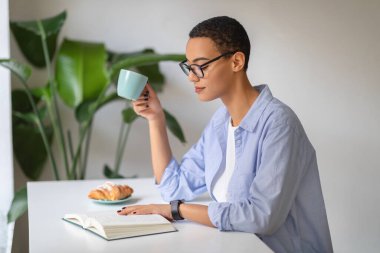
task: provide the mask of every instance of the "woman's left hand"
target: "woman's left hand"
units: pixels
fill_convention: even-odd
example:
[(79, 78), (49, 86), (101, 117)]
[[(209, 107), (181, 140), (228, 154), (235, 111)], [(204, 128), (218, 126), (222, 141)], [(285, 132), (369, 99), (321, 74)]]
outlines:
[(168, 204), (151, 204), (147, 205), (136, 205), (123, 207), (122, 209), (116, 212), (120, 215), (134, 215), (153, 214), (157, 214), (161, 215), (170, 221), (174, 220), (173, 219), (171, 212), (171, 206)]

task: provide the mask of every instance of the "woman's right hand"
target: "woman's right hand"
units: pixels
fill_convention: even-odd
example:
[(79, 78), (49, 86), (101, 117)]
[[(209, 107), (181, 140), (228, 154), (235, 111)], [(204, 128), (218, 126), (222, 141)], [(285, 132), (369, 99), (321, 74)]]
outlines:
[(155, 92), (149, 83), (147, 83), (147, 84), (142, 93), (142, 94), (137, 100), (132, 102), (133, 108), (136, 113), (137, 114), (145, 118), (149, 121), (153, 121), (160, 118), (160, 117), (164, 116), (163, 109), (157, 96)]

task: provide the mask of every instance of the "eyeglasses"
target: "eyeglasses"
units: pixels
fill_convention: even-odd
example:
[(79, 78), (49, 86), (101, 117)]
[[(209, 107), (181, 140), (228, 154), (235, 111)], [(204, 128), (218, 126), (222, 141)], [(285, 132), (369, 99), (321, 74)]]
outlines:
[(184, 73), (188, 76), (190, 73), (190, 71), (194, 74), (199, 78), (203, 78), (204, 76), (204, 74), (203, 69), (208, 65), (220, 59), (225, 56), (236, 53), (236, 51), (232, 51), (224, 53), (217, 57), (212, 59), (201, 65), (195, 64), (189, 64), (191, 65), (186, 64), (186, 62), (187, 60), (182, 61), (179, 65)]

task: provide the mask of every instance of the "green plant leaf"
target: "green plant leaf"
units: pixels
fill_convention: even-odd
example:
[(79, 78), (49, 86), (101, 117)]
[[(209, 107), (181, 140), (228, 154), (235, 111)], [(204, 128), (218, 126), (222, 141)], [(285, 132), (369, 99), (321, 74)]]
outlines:
[[(149, 77), (149, 82), (154, 90), (157, 92), (162, 92), (165, 79), (164, 75), (160, 72), (158, 63), (154, 64), (146, 65), (136, 67), (137, 71), (138, 72), (144, 75)], [(149, 54), (154, 53), (156, 52), (152, 49), (147, 49), (143, 50), (144, 55), (145, 54)]]
[(18, 62), (11, 59), (0, 59), (0, 65), (8, 69), (19, 78), (22, 82), (26, 83), (28, 80), (32, 72), (30, 67), (26, 65), (19, 63)]
[(138, 118), (138, 116), (133, 109), (134, 108), (128, 107), (130, 108), (127, 108), (122, 111), (123, 121), (128, 124), (131, 124), (134, 120)]
[[(80, 104), (76, 109), (75, 113), (77, 121), (83, 123), (81, 122), (88, 121), (90, 118), (92, 113), (94, 113), (101, 108), (111, 102), (117, 100), (123, 100), (122, 98), (118, 96), (116, 92), (114, 92), (103, 98), (103, 99), (98, 105), (96, 108), (96, 101), (86, 101)], [(94, 112), (90, 112), (90, 108), (94, 110)]]
[[(156, 92), (160, 92), (163, 90), (164, 80), (164, 75), (160, 72), (158, 63), (146, 63), (147, 65), (138, 66), (134, 69), (138, 72), (144, 75), (149, 77), (149, 82), (152, 86), (153, 88)], [(130, 53), (122, 53), (108, 52), (108, 58), (110, 65), (116, 64), (115, 63), (126, 59), (130, 57), (134, 57), (145, 54), (153, 54), (156, 52), (152, 49), (148, 48), (141, 51)]]
[(182, 61), (186, 57), (182, 54), (163, 54), (147, 53), (143, 53), (141, 54), (131, 55), (112, 64), (110, 71), (111, 80), (115, 80), (115, 79), (118, 75), (120, 70), (122, 69), (126, 69), (134, 67), (138, 67), (146, 65), (149, 65), (157, 63), (161, 61), (178, 61), (176, 62)]
[(96, 108), (96, 112), (98, 110), (109, 103), (113, 102), (111, 101), (121, 100), (125, 101), (124, 98), (119, 97), (116, 92), (114, 92), (104, 97), (100, 102)]
[(148, 81), (150, 85), (151, 83), (152, 88), (157, 92), (162, 92), (164, 83), (164, 79), (165, 81), (163, 74), (160, 72), (158, 64), (155, 64), (151, 65), (141, 66), (137, 67), (137, 72), (138, 72), (148, 77), (149, 78)]
[[(32, 107), (28, 99), (27, 95), (25, 91), (21, 89), (14, 89), (11, 94), (12, 100), (12, 110), (15, 111), (22, 113), (24, 113), (33, 112)], [(34, 97), (33, 98), (36, 104), (38, 104), (40, 98)]]
[[(89, 120), (95, 113), (98, 110), (109, 103), (116, 100), (124, 100), (118, 96), (116, 92), (113, 92), (105, 97), (98, 105), (96, 108), (96, 101), (85, 101), (78, 106), (76, 107), (75, 114), (76, 118), (78, 122), (82, 123)], [(94, 109), (94, 112), (90, 111), (90, 109)]]
[(110, 179), (121, 178), (125, 178), (125, 177), (119, 174), (118, 174), (114, 171), (107, 165), (104, 165), (103, 173), (105, 177), (109, 178)]
[(37, 124), (38, 118), (36, 117), (38, 116), (33, 113), (26, 113), (12, 112), (12, 115), (16, 118), (20, 119), (28, 123), (33, 124)]
[(80, 105), (76, 107), (75, 111), (75, 115), (77, 120), (79, 123), (83, 123), (90, 120), (93, 116), (96, 108), (94, 108), (96, 101), (85, 101), (80, 104)]
[(137, 51), (135, 52), (121, 53), (108, 50), (107, 51), (107, 62), (108, 62), (110, 66), (114, 65), (115, 63), (131, 56), (136, 55), (143, 53), (143, 50)]
[[(22, 170), (27, 177), (36, 181), (40, 176), (47, 157), (47, 153), (43, 141), (42, 136), (36, 124), (37, 122), (37, 115), (33, 113), (32, 107), (28, 99), (25, 91), (17, 89), (12, 91), (12, 121), (13, 147), (15, 159), (17, 160)], [(41, 106), (41, 98), (34, 96), (33, 98), (38, 106), (38, 112), (43, 122), (47, 117), (47, 108), (43, 103)], [(47, 137), (50, 143), (51, 143), (53, 135), (51, 126), (45, 125), (44, 127), (47, 133)]]
[[(41, 134), (36, 126), (29, 124), (21, 124), (13, 125), (13, 149), (15, 157), (25, 175), (29, 178), (33, 180), (38, 180), (43, 170), (45, 162), (47, 157), (47, 153), (43, 142)], [(45, 130), (49, 141), (51, 145), (53, 135), (52, 128), (45, 125)]]
[(98, 109), (103, 106), (113, 101), (118, 100), (124, 100), (124, 99), (118, 96), (116, 92), (114, 92), (106, 96), (100, 104), (98, 108)]
[(47, 100), (51, 100), (51, 91), (48, 85), (41, 87), (36, 87), (31, 89), (31, 92), (33, 96), (38, 98)]
[(12, 201), (12, 203), (7, 215), (8, 223), (10, 223), (16, 221), (19, 217), (25, 213), (28, 207), (27, 202), (27, 189), (24, 185), (24, 187), (17, 191)]
[(172, 134), (179, 139), (182, 143), (186, 143), (186, 141), (181, 127), (175, 117), (168, 112), (169, 111), (164, 110), (166, 121), (168, 127)]
[[(10, 22), (11, 30), (15, 38), (17, 43), (23, 54), (30, 63), (37, 67), (45, 67), (46, 63), (44, 58), (40, 32), (38, 28), (37, 21), (39, 20), (35, 20), (31, 21), (16, 21)], [(65, 21), (66, 17), (66, 11), (64, 11), (59, 14), (55, 16), (50, 18), (42, 19), (41, 22), (46, 34), (46, 40), (48, 48), (50, 59), (52, 59), (55, 53), (58, 35)]]
[(125, 178), (137, 178), (138, 176), (139, 175), (135, 174), (131, 176), (123, 176), (114, 172), (108, 165), (104, 165), (103, 173), (105, 177), (110, 179)]
[(58, 92), (65, 104), (71, 107), (75, 107), (84, 101), (94, 100), (98, 97), (103, 89), (109, 82), (108, 76), (106, 70), (106, 59), (107, 57), (104, 45), (100, 43), (90, 43), (65, 39), (58, 53), (56, 65), (56, 77)]
[[(33, 125), (37, 123), (37, 115), (33, 112), (32, 107), (29, 101), (26, 93), (25, 90), (18, 89), (12, 90), (12, 113), (14, 117), (13, 118), (13, 125), (21, 124), (19, 120), (27, 122), (32, 124)], [(46, 118), (47, 114), (47, 110), (46, 106), (39, 106), (37, 110), (38, 110), (39, 115), (42, 120)], [(38, 105), (41, 101), (39, 97), (33, 96), (34, 102)]]

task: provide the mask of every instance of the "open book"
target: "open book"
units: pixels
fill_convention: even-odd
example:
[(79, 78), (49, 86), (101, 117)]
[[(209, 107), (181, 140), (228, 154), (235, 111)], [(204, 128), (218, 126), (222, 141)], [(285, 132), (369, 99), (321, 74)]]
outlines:
[(93, 212), (82, 214), (66, 214), (63, 219), (64, 220), (80, 226), (84, 229), (88, 230), (102, 237), (107, 240), (111, 240), (145, 235), (169, 232), (177, 231), (173, 225), (165, 218), (159, 215), (130, 215), (126, 216), (122, 215), (118, 215), (115, 211), (103, 211), (101, 212)]

